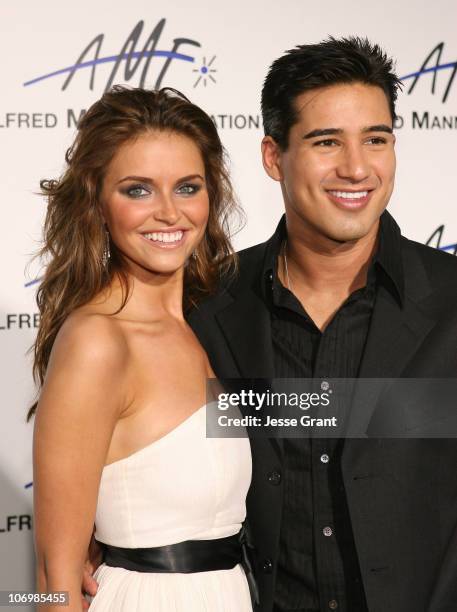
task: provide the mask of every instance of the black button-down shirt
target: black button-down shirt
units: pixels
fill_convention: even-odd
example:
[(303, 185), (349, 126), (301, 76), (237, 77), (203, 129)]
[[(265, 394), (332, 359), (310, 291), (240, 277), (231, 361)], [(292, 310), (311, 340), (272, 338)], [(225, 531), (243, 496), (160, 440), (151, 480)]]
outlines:
[[(275, 609), (286, 612), (293, 611), (307, 612), (327, 609), (336, 602), (340, 612), (362, 612), (367, 609), (341, 471), (341, 456), (345, 440), (307, 438), (303, 439), (285, 439), (283, 446), (283, 479), (284, 493), (280, 545), (275, 594)], [(275, 373), (276, 378), (302, 377), (355, 378), (358, 374), (375, 301), (377, 283), (385, 283), (399, 301), (403, 300), (403, 281), (400, 263), (399, 241), (385, 214), (380, 223), (378, 250), (369, 268), (367, 285), (351, 294), (334, 316), (322, 333), (314, 323), (295, 296), (281, 284), (277, 275), (277, 259), (286, 234), (284, 217), (280, 223), (265, 261), (265, 299), (270, 307)]]

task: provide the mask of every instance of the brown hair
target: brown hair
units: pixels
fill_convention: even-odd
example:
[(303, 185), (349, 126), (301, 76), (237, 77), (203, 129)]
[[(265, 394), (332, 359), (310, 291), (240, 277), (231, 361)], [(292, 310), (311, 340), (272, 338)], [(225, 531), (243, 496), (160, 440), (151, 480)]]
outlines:
[[(60, 180), (43, 180), (40, 184), (42, 192), (47, 196), (48, 205), (44, 228), (43, 246), (37, 255), (48, 262), (37, 295), (37, 302), (40, 314), (40, 324), (34, 348), (33, 378), (42, 387), (52, 347), (59, 329), (72, 311), (87, 303), (108, 285), (116, 273), (123, 287), (123, 299), (120, 310), (124, 307), (129, 295), (128, 277), (123, 266), (121, 257), (114, 244), (110, 245), (111, 256), (108, 265), (103, 264), (103, 255), (106, 245), (106, 235), (99, 201), (104, 175), (110, 162), (121, 145), (148, 131), (169, 131), (187, 136), (198, 146), (204, 162), (210, 207), (205, 236), (186, 265), (184, 277), (184, 309), (194, 306), (201, 298), (215, 291), (220, 278), (236, 269), (236, 258), (229, 239), (229, 215), (233, 212), (242, 213), (235, 201), (226, 166), (225, 153), (213, 121), (205, 112), (176, 90), (167, 88), (156, 91), (115, 86), (89, 108), (78, 125), (78, 131), (74, 142), (65, 155), (67, 166)], [(29, 419), (36, 408), (36, 402), (28, 412)]]

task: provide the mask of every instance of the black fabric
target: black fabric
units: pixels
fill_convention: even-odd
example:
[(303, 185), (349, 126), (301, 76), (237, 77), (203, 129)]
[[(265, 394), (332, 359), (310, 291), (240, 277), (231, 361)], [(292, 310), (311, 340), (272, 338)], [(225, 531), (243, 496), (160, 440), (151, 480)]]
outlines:
[(253, 547), (247, 525), (243, 525), (239, 533), (229, 537), (210, 540), (198, 540), (186, 541), (165, 546), (157, 547), (132, 549), (112, 546), (107, 544), (99, 543), (104, 551), (104, 561), (108, 566), (146, 573), (191, 573), (231, 569), (241, 562), (246, 575), (253, 604), (259, 604), (259, 592), (253, 570), (252, 551)]
[[(452, 466), (457, 465), (457, 439), (427, 439), (428, 421), (420, 414), (416, 415), (418, 429), (423, 433), (423, 439), (381, 439), (370, 437), (371, 423), (376, 421), (379, 399), (375, 395), (362, 401), (354, 398), (350, 419), (368, 432), (366, 439), (347, 439), (341, 452), (340, 469), (369, 612), (454, 612), (457, 599), (457, 479), (453, 477)], [(457, 376), (457, 258), (404, 238), (392, 217), (386, 211), (381, 218), (381, 237), (384, 225), (390, 228), (393, 243), (381, 258), (382, 239), (376, 269), (377, 290), (367, 338), (359, 370), (360, 378), (444, 378)], [(275, 369), (270, 310), (264, 301), (265, 264), (272, 246), (271, 240), (240, 252), (239, 274), (187, 316), (188, 320), (206, 351), (217, 376), (224, 378), (273, 378)], [(251, 442), (253, 465), (252, 481), (247, 501), (248, 518), (256, 551), (256, 568), (261, 599), (255, 612), (272, 612), (276, 584), (284, 494), (284, 464), (283, 440), (252, 437)], [(390, 248), (397, 248), (401, 258), (397, 270)], [(322, 610), (332, 609), (327, 601)]]
[(128, 570), (146, 573), (191, 573), (231, 569), (242, 562), (242, 552), (239, 533), (225, 538), (210, 540), (192, 540), (158, 547), (130, 549), (107, 545), (103, 545), (106, 551), (104, 562), (110, 567), (120, 567)]
[[(306, 438), (283, 440), (284, 494), (275, 600), (278, 610), (317, 610), (331, 600), (337, 601), (339, 610), (367, 610), (343, 484), (340, 463), (343, 441)], [(369, 269), (367, 286), (352, 293), (321, 333), (295, 296), (281, 284), (277, 274), (277, 262), (281, 246), (286, 238), (284, 222), (279, 225), (272, 242), (272, 247), (265, 261), (265, 299), (271, 314), (271, 322), (275, 377), (355, 378), (358, 373), (375, 299), (377, 267), (385, 264), (385, 269), (395, 271), (388, 286), (394, 288), (403, 286), (399, 250), (389, 227), (380, 230), (378, 253)], [(332, 527), (332, 536), (324, 537), (322, 529), (327, 526)], [(325, 465), (321, 460), (324, 454), (330, 459)], [(378, 273), (381, 283), (386, 278)], [(387, 251), (390, 256), (387, 260), (384, 255)]]

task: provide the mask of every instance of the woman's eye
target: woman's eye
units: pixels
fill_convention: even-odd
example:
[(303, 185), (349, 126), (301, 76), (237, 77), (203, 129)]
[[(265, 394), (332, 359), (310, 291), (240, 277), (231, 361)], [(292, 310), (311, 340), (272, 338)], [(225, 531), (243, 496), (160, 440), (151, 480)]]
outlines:
[(136, 198), (142, 197), (149, 194), (149, 191), (142, 186), (140, 185), (136, 185), (129, 187), (126, 191), (126, 192), (129, 197)]
[(200, 189), (200, 185), (192, 184), (184, 184), (177, 188), (177, 193), (185, 195), (193, 195), (197, 193)]

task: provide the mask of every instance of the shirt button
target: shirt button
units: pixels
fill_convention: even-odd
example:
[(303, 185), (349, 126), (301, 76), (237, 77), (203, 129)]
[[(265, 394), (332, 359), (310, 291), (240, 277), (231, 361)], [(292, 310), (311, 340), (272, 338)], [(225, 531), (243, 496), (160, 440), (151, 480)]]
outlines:
[(327, 526), (325, 528), (324, 526), (323, 532), (324, 536), (330, 537), (333, 533), (333, 531), (331, 527)]
[(329, 455), (327, 454), (322, 454), (320, 458), (320, 459), (322, 463), (327, 464), (329, 461)]
[(335, 600), (333, 599), (329, 601), (328, 605), (331, 610), (336, 610), (338, 607), (338, 602)]
[(262, 571), (267, 574), (268, 574), (272, 573), (273, 567), (272, 561), (269, 559), (265, 559), (262, 564)]
[(281, 480), (281, 474), (278, 470), (274, 470), (270, 472), (269, 472), (267, 476), (268, 482), (271, 484), (276, 486), (280, 484)]

